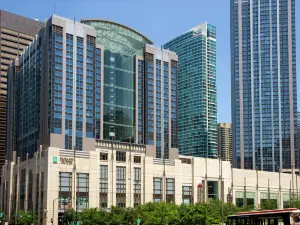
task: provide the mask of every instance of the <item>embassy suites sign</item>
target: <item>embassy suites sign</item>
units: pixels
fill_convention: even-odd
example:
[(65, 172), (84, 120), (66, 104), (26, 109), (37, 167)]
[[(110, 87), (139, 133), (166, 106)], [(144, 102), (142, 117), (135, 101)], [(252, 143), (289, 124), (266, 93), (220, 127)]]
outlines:
[[(67, 157), (60, 157), (60, 163), (62, 164), (69, 165), (73, 165), (74, 159), (75, 158)], [(58, 158), (59, 157), (55, 156), (53, 158), (53, 163), (56, 164), (58, 163)]]

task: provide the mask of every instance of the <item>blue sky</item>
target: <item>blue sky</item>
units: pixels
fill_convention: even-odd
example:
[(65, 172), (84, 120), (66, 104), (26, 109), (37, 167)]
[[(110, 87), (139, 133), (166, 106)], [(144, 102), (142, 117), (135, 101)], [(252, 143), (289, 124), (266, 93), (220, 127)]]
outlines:
[[(130, 0), (55, 0), (55, 14), (69, 18), (74, 18), (79, 21), (82, 18), (97, 18), (110, 20), (121, 23), (139, 31), (153, 41), (155, 45), (159, 46), (171, 39), (181, 34), (200, 23), (206, 21), (217, 26), (217, 88), (218, 110), (218, 122), (231, 122), (231, 100), (230, 63), (230, 0)], [(42, 20), (51, 16), (54, 12), (54, 0), (1, 0), (0, 8), (21, 15)], [(300, 17), (298, 16), (296, 23), (297, 37), (300, 35)], [(296, 4), (296, 16), (300, 9), (299, 4)], [(300, 80), (299, 73), (300, 70), (298, 66), (297, 75), (297, 79)], [(299, 56), (299, 49), (296, 54)], [(298, 57), (297, 62), (300, 62)], [(299, 105), (299, 96), (298, 101)]]

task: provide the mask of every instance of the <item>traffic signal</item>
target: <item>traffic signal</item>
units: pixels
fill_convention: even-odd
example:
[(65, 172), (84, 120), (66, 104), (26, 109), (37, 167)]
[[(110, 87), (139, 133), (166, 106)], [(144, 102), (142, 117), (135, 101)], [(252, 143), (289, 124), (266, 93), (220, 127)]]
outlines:
[(227, 202), (230, 203), (232, 202), (232, 198), (231, 194), (228, 194), (227, 197)]

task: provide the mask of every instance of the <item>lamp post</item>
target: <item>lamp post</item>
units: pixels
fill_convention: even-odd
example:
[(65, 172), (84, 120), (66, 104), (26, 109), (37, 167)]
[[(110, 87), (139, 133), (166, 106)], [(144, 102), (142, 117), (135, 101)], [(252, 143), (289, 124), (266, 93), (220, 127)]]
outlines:
[(56, 197), (53, 201), (53, 212), (52, 216), (51, 223), (54, 224), (54, 207), (55, 201), (59, 199), (59, 196), (57, 199)]
[(113, 153), (114, 151), (113, 146), (115, 135), (115, 133), (113, 132), (109, 132), (109, 136), (111, 137), (111, 151), (112, 149), (111, 157), (111, 168), (112, 166), (111, 173), (111, 178), (112, 176), (111, 183), (111, 205), (113, 205), (113, 198), (114, 192), (113, 183), (114, 167), (114, 153)]
[[(131, 150), (132, 138), (130, 135), (129, 140), (129, 144), (130, 142), (129, 147), (129, 170), (130, 178), (132, 177), (132, 170), (131, 168), (132, 164), (132, 160), (131, 156), (132, 158)], [(129, 200), (129, 206), (131, 207), (132, 202), (131, 198), (132, 200), (132, 191), (131, 193), (132, 187), (132, 183), (131, 181), (132, 179), (129, 179), (129, 197), (130, 195)]]
[(295, 164), (292, 164), (292, 192), (293, 206), (294, 207), (295, 200), (294, 187), (294, 170)]
[(137, 181), (137, 185), (136, 183), (137, 187), (137, 192), (138, 190), (137, 196), (138, 200), (137, 198), (137, 207), (138, 215), (137, 224), (141, 223), (140, 222), (140, 205), (141, 191), (141, 183), (138, 179)]

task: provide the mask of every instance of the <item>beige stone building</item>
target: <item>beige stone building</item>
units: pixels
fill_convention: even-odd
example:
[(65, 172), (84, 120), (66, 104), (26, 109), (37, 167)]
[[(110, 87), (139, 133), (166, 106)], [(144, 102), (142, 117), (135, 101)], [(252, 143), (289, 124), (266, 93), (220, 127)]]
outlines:
[(220, 157), (221, 155), (222, 160), (232, 162), (232, 133), (231, 124), (229, 123), (218, 123), (217, 129), (218, 131), (218, 153)]
[[(295, 175), (238, 169), (232, 169), (229, 162), (221, 162), (216, 159), (209, 159), (174, 155), (168, 160), (153, 158), (153, 149), (143, 145), (123, 143), (112, 143), (108, 141), (97, 141), (96, 150), (88, 152), (82, 151), (76, 151), (74, 165), (74, 151), (51, 147), (42, 149), (31, 159), (20, 163), (18, 159), (12, 162), (7, 162), (3, 167), (3, 173), (1, 179), (1, 195), (0, 202), (1, 210), (8, 214), (11, 220), (16, 211), (21, 210), (33, 211), (39, 214), (39, 224), (50, 224), (53, 217), (55, 225), (69, 206), (80, 211), (86, 208), (108, 208), (112, 205), (123, 207), (131, 207), (148, 202), (159, 202), (163, 201), (188, 204), (211, 199), (223, 199), (226, 203), (228, 193), (232, 195), (233, 203), (239, 205), (252, 205), (259, 206), (261, 202), (269, 198), (277, 202), (280, 208), (287, 207), (292, 194), (298, 195), (299, 177)], [(198, 188), (199, 184), (203, 184), (202, 189)]]

